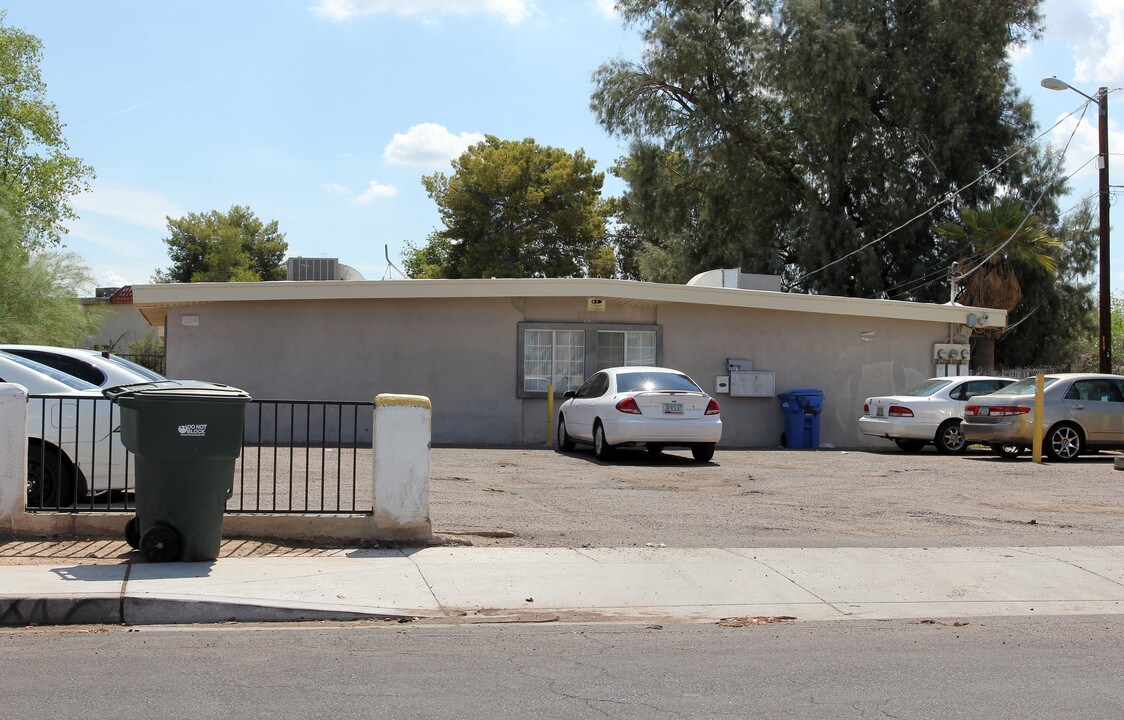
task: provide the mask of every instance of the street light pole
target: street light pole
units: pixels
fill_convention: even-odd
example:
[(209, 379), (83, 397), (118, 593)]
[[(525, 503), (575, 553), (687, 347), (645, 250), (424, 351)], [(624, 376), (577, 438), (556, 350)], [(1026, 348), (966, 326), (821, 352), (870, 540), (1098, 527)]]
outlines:
[(1111, 285), (1110, 262), (1110, 213), (1108, 123), (1108, 87), (1100, 87), (1095, 98), (1054, 77), (1041, 80), (1042, 87), (1053, 90), (1072, 90), (1098, 105), (1098, 131), (1099, 139), (1098, 160), (1099, 182), (1099, 296), (1099, 371), (1103, 373), (1113, 372), (1111, 333)]

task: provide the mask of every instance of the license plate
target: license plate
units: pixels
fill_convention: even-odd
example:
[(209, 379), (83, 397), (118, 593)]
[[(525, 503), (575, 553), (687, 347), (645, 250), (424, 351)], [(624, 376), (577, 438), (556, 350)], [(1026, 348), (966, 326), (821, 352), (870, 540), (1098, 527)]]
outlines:
[(980, 407), (975, 414), (978, 416), (989, 416), (989, 407)]
[(884, 408), (880, 406), (876, 408), (876, 417), (883, 417), (884, 415)]
[(663, 412), (666, 414), (683, 414), (683, 404), (678, 402), (663, 403)]

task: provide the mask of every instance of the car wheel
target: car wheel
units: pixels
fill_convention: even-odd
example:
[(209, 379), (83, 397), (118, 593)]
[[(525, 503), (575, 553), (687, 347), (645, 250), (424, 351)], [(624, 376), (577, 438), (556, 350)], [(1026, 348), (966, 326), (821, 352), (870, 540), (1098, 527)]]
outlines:
[(606, 461), (612, 458), (613, 452), (612, 446), (606, 441), (602, 424), (598, 420), (594, 427), (594, 451), (595, 457), (599, 460)]
[(993, 453), (1003, 459), (1016, 459), (1024, 449), (1018, 445), (997, 443), (991, 443), (990, 448)]
[(926, 443), (920, 440), (902, 439), (895, 439), (895, 443), (903, 452), (910, 453), (917, 453), (924, 447)]
[(1072, 424), (1065, 423), (1053, 427), (1046, 435), (1045, 447), (1047, 454), (1051, 459), (1064, 462), (1074, 460), (1081, 454), (1083, 442), (1080, 430)]
[(575, 448), (575, 444), (573, 440), (568, 434), (564, 418), (562, 415), (559, 414), (557, 432), (557, 447), (560, 452), (572, 452)]
[(158, 523), (147, 529), (141, 536), (139, 543), (139, 550), (147, 562), (169, 562), (175, 560), (179, 557), (182, 544), (179, 533), (172, 526), (162, 523)]
[(934, 440), (937, 451), (942, 454), (959, 454), (964, 452), (967, 444), (959, 420), (948, 420), (939, 427)]
[(698, 443), (691, 446), (692, 457), (699, 462), (709, 462), (713, 457), (715, 450), (715, 443)]
[(74, 471), (67, 460), (61, 456), (56, 448), (36, 443), (29, 443), (27, 466), (27, 507), (43, 508), (56, 507), (70, 507), (76, 503)]

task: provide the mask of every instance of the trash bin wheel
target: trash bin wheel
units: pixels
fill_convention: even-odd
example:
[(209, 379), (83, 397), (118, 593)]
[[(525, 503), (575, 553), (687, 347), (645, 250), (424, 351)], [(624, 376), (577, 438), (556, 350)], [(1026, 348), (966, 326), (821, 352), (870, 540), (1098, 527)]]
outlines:
[(135, 549), (139, 549), (140, 543), (139, 518), (134, 516), (128, 520), (124, 529), (124, 537), (129, 546)]
[(175, 560), (179, 556), (181, 548), (181, 539), (174, 527), (162, 523), (158, 523), (144, 531), (140, 538), (140, 552), (147, 562), (167, 562)]

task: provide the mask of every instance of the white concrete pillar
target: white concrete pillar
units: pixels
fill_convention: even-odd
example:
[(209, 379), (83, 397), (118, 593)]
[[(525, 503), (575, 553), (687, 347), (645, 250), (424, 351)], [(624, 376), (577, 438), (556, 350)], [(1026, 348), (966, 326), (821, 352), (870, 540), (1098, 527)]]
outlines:
[(373, 433), (374, 473), (373, 511), (376, 529), (381, 539), (428, 539), (431, 535), (429, 484), (430, 475), (431, 403), (428, 397), (414, 395), (380, 394), (375, 398), (375, 413)]
[(0, 382), (0, 532), (15, 530), (14, 521), (17, 514), (23, 514), (27, 487), (27, 392), (24, 386)]

